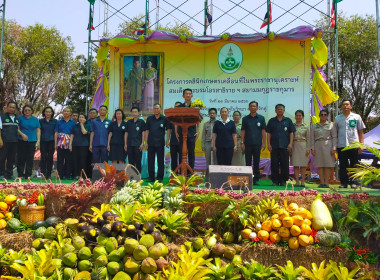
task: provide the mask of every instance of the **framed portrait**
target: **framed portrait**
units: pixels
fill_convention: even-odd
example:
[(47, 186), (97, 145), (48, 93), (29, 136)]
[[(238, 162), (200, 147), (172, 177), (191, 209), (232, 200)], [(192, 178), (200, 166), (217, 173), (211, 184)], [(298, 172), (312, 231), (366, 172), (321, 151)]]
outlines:
[(137, 53), (132, 54), (122, 54), (121, 59), (122, 59), (121, 68), (121, 83), (120, 108), (123, 108), (124, 113), (128, 116), (132, 107), (138, 107), (143, 116), (147, 116), (153, 114), (153, 104), (158, 103), (163, 104), (163, 90), (162, 86), (163, 82), (163, 53)]

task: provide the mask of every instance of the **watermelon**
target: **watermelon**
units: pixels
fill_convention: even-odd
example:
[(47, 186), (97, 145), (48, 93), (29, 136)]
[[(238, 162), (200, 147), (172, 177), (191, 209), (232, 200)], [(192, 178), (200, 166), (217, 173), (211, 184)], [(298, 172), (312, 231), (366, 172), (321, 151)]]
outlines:
[(46, 229), (45, 227), (40, 227), (36, 230), (35, 230), (34, 234), (35, 238), (44, 238), (44, 236)]
[(46, 228), (48, 227), (45, 221), (37, 221), (33, 223), (32, 228), (32, 229), (36, 230), (41, 227), (45, 227)]
[(12, 233), (16, 232), (21, 227), (21, 223), (20, 220), (16, 219), (17, 218), (14, 218), (10, 219), (7, 223), (7, 227), (8, 231), (10, 231)]
[(47, 227), (52, 227), (56, 226), (59, 222), (59, 218), (54, 216), (50, 216), (52, 217), (47, 218), (45, 221), (47, 225)]

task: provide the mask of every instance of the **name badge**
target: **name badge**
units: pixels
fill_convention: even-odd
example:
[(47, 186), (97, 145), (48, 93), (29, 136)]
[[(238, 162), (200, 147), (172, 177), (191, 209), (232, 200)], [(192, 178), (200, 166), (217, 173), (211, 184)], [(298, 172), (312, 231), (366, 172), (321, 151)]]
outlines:
[(136, 131), (139, 131), (140, 128), (138, 127), (136, 127)]
[(349, 127), (355, 128), (356, 126), (356, 120), (349, 120)]
[(160, 124), (161, 128), (163, 128), (163, 124)]
[(122, 129), (125, 129), (125, 126), (122, 126)]
[(7, 122), (9, 122), (9, 119), (4, 120)]
[(287, 131), (287, 127), (284, 127), (284, 130)]
[(16, 120), (16, 124), (17, 123), (20, 121)]
[(257, 125), (259, 128), (261, 126), (260, 122), (258, 122)]
[(108, 128), (108, 125), (106, 123), (105, 128)]

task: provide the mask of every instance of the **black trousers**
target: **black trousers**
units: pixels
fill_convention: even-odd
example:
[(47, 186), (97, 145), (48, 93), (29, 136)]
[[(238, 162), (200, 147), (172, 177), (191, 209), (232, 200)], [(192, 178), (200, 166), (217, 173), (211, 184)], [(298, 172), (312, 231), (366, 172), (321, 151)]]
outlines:
[(57, 147), (57, 170), (59, 175), (61, 179), (66, 179), (70, 178), (72, 169), (72, 154), (70, 150)]
[(217, 157), (217, 161), (218, 165), (231, 165), (233, 154), (234, 153), (233, 148), (219, 148), (217, 147), (216, 155)]
[[(195, 158), (195, 137), (188, 137), (187, 139), (187, 143), (188, 163), (190, 167), (194, 170)], [(183, 145), (182, 138), (180, 138), (179, 145), (179, 157), (181, 161), (182, 159), (182, 149)]]
[(158, 180), (162, 180), (164, 175), (164, 146), (155, 147), (153, 146), (148, 146), (148, 167), (149, 179), (152, 181), (156, 180), (155, 179), (155, 158), (157, 155), (157, 163), (158, 167), (157, 174), (157, 178)]
[(342, 151), (343, 148), (337, 148), (339, 163), (339, 173), (340, 177), (341, 185), (347, 185), (352, 182), (349, 177), (347, 172), (347, 168), (354, 168), (356, 164), (358, 164), (359, 161), (358, 156), (358, 149), (351, 149), (346, 151)]
[(253, 166), (254, 180), (257, 181), (259, 180), (261, 176), (260, 173), (260, 167), (259, 169), (260, 159), (261, 145), (245, 145), (245, 156), (246, 166), (252, 166), (252, 156), (253, 158)]
[(92, 178), (92, 172), (93, 168), (92, 163), (92, 152), (88, 151), (87, 160), (86, 170), (85, 171), (88, 178)]
[(27, 178), (32, 176), (33, 164), (35, 149), (36, 142), (19, 141), (18, 143), (17, 164), (17, 168), (18, 176)]
[[(277, 149), (272, 149), (271, 156), (271, 174), (272, 182), (275, 183), (282, 183), (286, 182), (289, 178), (289, 153), (287, 149), (275, 148)], [(281, 168), (281, 176), (279, 173), (279, 168)]]
[(141, 174), (141, 167), (142, 151), (140, 151), (139, 146), (127, 146), (128, 163), (134, 165), (138, 170)]
[(174, 171), (177, 167), (178, 165), (182, 160), (181, 154), (182, 146), (176, 145), (170, 145), (171, 163), (171, 170)]
[(53, 157), (55, 149), (54, 141), (41, 141), (40, 146), (41, 159), (40, 162), (40, 168), (41, 172), (47, 179), (51, 178), (51, 174), (53, 165)]
[[(18, 144), (17, 142), (3, 142), (3, 146), (0, 150), (0, 176), (3, 176), (8, 179), (12, 177), (13, 175), (13, 168), (15, 161), (17, 152)], [(6, 164), (6, 170), (5, 167), (5, 162)]]
[(88, 163), (87, 158), (89, 151), (89, 146), (73, 146), (72, 149), (72, 154), (73, 168), (72, 173), (74, 177), (80, 176), (81, 174), (82, 168), (85, 172), (88, 168)]

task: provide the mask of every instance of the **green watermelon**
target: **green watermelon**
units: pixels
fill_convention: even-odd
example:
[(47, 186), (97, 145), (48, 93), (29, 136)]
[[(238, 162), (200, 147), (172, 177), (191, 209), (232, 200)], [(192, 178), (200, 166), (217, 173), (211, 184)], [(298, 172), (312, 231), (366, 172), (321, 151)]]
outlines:
[(41, 227), (45, 227), (46, 228), (48, 227), (45, 221), (37, 221), (33, 223), (32, 228), (32, 229), (36, 230)]
[(51, 227), (49, 226), (53, 227), (56, 226), (59, 222), (59, 218), (54, 216), (50, 216), (52, 217), (47, 218), (45, 221), (47, 225), (47, 227)]
[(10, 219), (7, 223), (7, 227), (8, 231), (10, 231), (12, 233), (16, 232), (21, 226), (21, 221), (15, 218)]
[(45, 227), (39, 227), (39, 229), (38, 227), (34, 233), (35, 238), (44, 238), (44, 236), (46, 229)]

